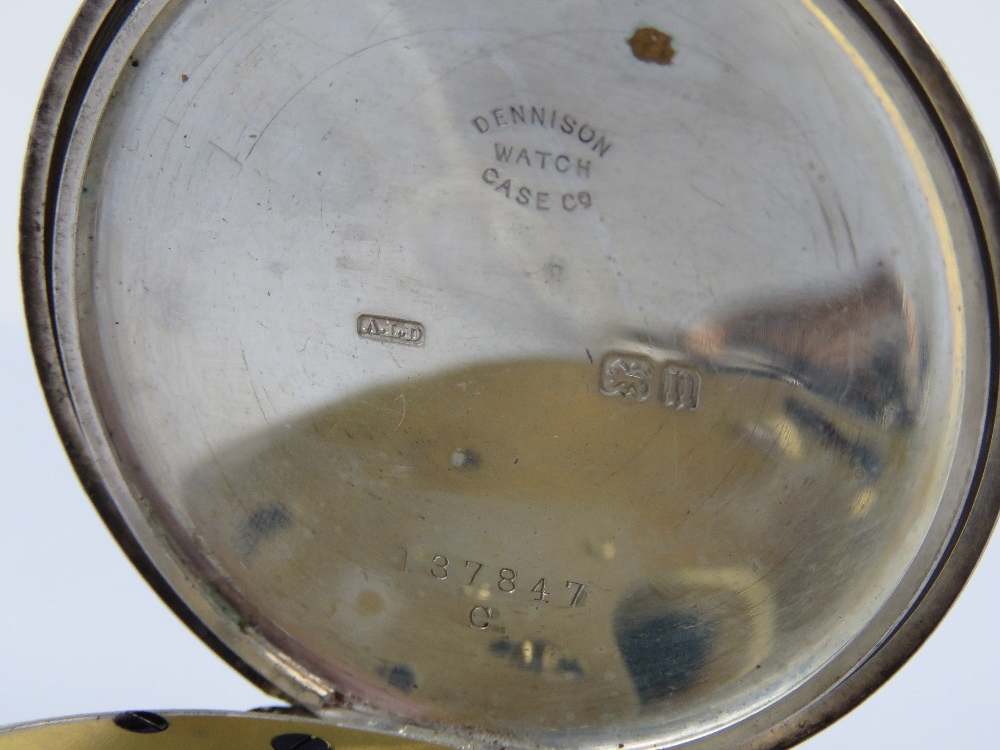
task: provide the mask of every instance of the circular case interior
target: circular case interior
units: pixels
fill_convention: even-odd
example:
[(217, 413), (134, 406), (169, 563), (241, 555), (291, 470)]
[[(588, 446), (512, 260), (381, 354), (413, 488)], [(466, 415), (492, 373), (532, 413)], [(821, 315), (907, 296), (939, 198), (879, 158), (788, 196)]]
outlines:
[[(226, 658), (279, 694), (332, 720), (458, 744), (492, 742), (521, 747), (774, 746), (811, 730), (857, 701), (910, 653), (930, 626), (913, 623), (915, 608), (928, 605), (936, 622), (978, 553), (997, 509), (977, 494), (992, 425), (993, 173), (960, 103), (930, 54), (893, 4), (806, 0), (599, 3), (153, 0), (135, 5), (90, 2), (69, 41), (63, 116), (51, 135), (45, 199), (27, 275), (34, 340), (57, 420), (93, 497), (154, 585)], [(980, 529), (964, 538), (970, 514)]]

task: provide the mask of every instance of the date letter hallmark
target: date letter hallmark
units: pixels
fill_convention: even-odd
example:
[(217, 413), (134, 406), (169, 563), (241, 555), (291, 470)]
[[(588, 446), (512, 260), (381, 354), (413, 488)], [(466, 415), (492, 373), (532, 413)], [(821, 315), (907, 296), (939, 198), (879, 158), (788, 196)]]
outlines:
[(610, 396), (619, 396), (629, 400), (646, 401), (650, 395), (653, 370), (652, 363), (646, 358), (632, 355), (616, 354), (609, 354), (602, 363), (600, 388), (603, 394)]
[(420, 347), (425, 345), (425, 329), (423, 325), (417, 322), (376, 315), (362, 314), (357, 318), (357, 332), (360, 337), (388, 343), (396, 343)]
[(660, 396), (662, 402), (665, 406), (679, 410), (693, 410), (697, 408), (700, 394), (700, 377), (695, 371), (673, 364), (668, 364), (664, 369), (661, 383)]

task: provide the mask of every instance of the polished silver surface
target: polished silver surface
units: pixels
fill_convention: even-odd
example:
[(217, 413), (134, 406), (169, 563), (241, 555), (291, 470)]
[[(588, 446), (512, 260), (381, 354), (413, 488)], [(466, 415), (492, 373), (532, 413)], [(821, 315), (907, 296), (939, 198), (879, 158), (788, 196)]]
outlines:
[[(402, 730), (449, 743), (495, 741), (518, 746), (773, 746), (797, 735), (784, 721), (819, 704), (840, 712), (872, 684), (848, 684), (937, 583), (969, 513), (991, 418), (992, 172), (958, 136), (975, 134), (943, 93), (930, 101), (866, 17), (837, 2), (637, 4), (624, 8), (559, 2), (513, 14), (507, 7), (436, 2), (358, 3), (140, 3), (95, 66), (47, 203), (49, 308), (33, 307), (36, 322), (50, 312), (58, 355), (73, 413), (67, 439), (105, 510), (138, 545), (157, 578), (236, 658), (283, 694), (339, 722)], [(963, 560), (974, 559), (981, 541), (965, 542)], [(991, 497), (977, 511), (993, 523)]]

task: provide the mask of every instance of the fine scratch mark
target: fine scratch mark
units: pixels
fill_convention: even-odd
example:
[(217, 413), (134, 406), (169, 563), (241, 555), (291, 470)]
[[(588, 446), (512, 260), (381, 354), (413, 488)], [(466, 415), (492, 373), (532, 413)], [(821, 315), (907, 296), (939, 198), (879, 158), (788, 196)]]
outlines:
[(274, 25), (283, 30), (303, 40), (308, 43), (327, 51), (332, 52), (339, 52), (315, 39), (310, 38), (301, 32), (283, 23), (275, 21)]
[(400, 40), (409, 36), (414, 36), (424, 32), (414, 32), (409, 34), (405, 34), (376, 42), (346, 55), (336, 62), (316, 74), (295, 91), (275, 113), (259, 132), (257, 138), (244, 159), (248, 160), (268, 129), (274, 122), (297, 97), (321, 77), (337, 66), (367, 51), (384, 44)]
[(201, 417), (196, 412), (195, 416), (204, 444), (208, 450), (213, 462), (219, 471), (218, 475), (222, 480), (233, 497), (239, 497), (239, 494), (229, 479), (228, 473), (217, 455), (204, 427)]
[(678, 419), (672, 420), (673, 426), (673, 437), (674, 471), (674, 488), (676, 491), (679, 487), (679, 456), (678, 433)]
[(662, 430), (665, 425), (661, 423), (659, 427), (642, 446), (627, 460), (607, 477), (595, 486), (600, 486), (611, 480), (619, 473), (625, 469), (641, 456), (649, 447)]
[(820, 194), (819, 190), (815, 184), (811, 182), (811, 187), (817, 200), (833, 251), (837, 269), (841, 270), (840, 256), (836, 234), (834, 226), (822, 196)]
[[(768, 403), (773, 384), (769, 381), (765, 388), (764, 397), (760, 399), (759, 407), (753, 420), (754, 426), (750, 433), (744, 432), (733, 446), (738, 446), (752, 439), (763, 419), (763, 413)], [(716, 495), (734, 473), (739, 465), (739, 459), (736, 459), (729, 467), (722, 478), (716, 483), (714, 488), (707, 494), (697, 508), (691, 510), (687, 515), (694, 515), (700, 512)], [(736, 498), (735, 493), (719, 507), (716, 512), (723, 512)], [(681, 521), (677, 528), (685, 523)], [(743, 381), (750, 376), (745, 375)]]
[(395, 8), (390, 8), (375, 25), (369, 33), (366, 38), (366, 40), (371, 38), (371, 37), (379, 27), (395, 10)]
[(261, 387), (265, 394), (266, 399), (268, 400), (269, 404), (274, 412), (277, 413), (277, 409), (274, 406), (272, 401), (266, 388), (262, 382)]
[[(581, 54), (578, 50), (553, 43), (550, 39), (578, 34), (607, 33), (613, 31), (605, 28), (583, 28), (581, 29), (565, 29), (533, 34), (519, 34), (511, 41), (504, 42), (491, 47), (480, 48), (475, 54), (466, 57), (433, 78), (428, 85), (421, 89), (410, 99), (409, 103), (414, 102), (430, 89), (457, 71), (468, 69), (470, 64), (527, 42), (542, 42), (578, 57), (583, 61), (591, 58), (586, 54)], [(460, 29), (441, 29), (446, 32), (463, 31)], [(493, 31), (489, 29), (471, 29), (467, 31)], [(403, 107), (398, 110), (402, 111)]]
[(848, 221), (843, 205), (838, 202), (838, 206), (842, 221), (846, 230), (850, 247), (852, 252), (854, 262), (856, 268), (860, 268), (860, 264), (858, 251), (849, 222)]
[(244, 364), (249, 380), (251, 387), (251, 389), (265, 422), (268, 422), (268, 419), (256, 390), (245, 353), (245, 349), (241, 346), (241, 352)]
[(402, 416), (398, 425), (396, 429), (398, 431), (402, 424), (405, 419), (406, 413), (406, 403), (405, 394), (401, 394), (397, 397), (396, 401), (402, 400)]
[(213, 140), (209, 140), (209, 144), (214, 147), (225, 155), (237, 164), (242, 168), (243, 164), (239, 160), (237, 157), (230, 153), (225, 149)]
[(341, 64), (355, 57), (382, 45), (413, 37), (435, 34), (476, 31), (481, 31), (481, 29), (467, 29), (459, 28), (443, 28), (409, 32), (375, 42), (346, 55), (322, 70), (308, 80), (287, 99), (258, 133), (253, 145), (245, 156), (245, 161), (248, 161), (256, 147), (261, 141), (265, 133), (278, 117), (298, 96), (319, 79)]
[(691, 188), (697, 193), (707, 200), (715, 204), (721, 208), (727, 209), (727, 206), (721, 201), (704, 192), (695, 185), (691, 185)]
[(266, 414), (263, 408), (255, 387), (251, 380), (251, 387), (257, 403), (265, 422), (269, 422), (268, 421)]
[(186, 94), (190, 102), (185, 109), (185, 113), (191, 108), (191, 102), (196, 101), (203, 89), (216, 71), (228, 57), (228, 52), (219, 55), (216, 62), (207, 73), (199, 75), (204, 65), (226, 46), (231, 38), (239, 34), (232, 46), (245, 39), (253, 29), (267, 21), (282, 6), (291, 4), (292, 0), (279, 0), (271, 6), (262, 9), (234, 28), (222, 38), (215, 41), (209, 54), (203, 55), (198, 63), (188, 73), (188, 79), (198, 78), (197, 86), (192, 93), (185, 87), (181, 87), (168, 104), (167, 109), (172, 109), (178, 98)]

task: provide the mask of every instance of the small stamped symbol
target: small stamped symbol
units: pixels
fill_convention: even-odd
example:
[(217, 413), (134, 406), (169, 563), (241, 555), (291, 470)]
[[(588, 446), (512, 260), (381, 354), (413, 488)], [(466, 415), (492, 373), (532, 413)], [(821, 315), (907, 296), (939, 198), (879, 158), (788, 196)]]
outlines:
[(697, 408), (699, 402), (701, 382), (698, 373), (690, 369), (674, 364), (667, 364), (664, 369), (660, 389), (660, 400), (665, 406), (679, 410), (693, 410)]
[(357, 318), (357, 332), (360, 337), (383, 342), (403, 344), (413, 346), (423, 346), (425, 342), (425, 329), (423, 325), (417, 322), (376, 315), (362, 314)]
[(602, 362), (600, 389), (607, 396), (619, 396), (629, 400), (646, 401), (650, 395), (653, 370), (653, 363), (646, 358), (634, 355), (610, 354)]

